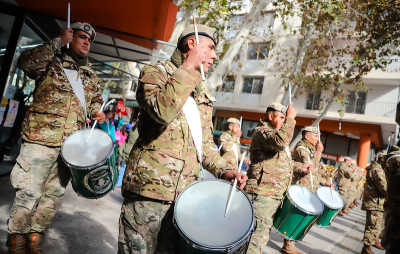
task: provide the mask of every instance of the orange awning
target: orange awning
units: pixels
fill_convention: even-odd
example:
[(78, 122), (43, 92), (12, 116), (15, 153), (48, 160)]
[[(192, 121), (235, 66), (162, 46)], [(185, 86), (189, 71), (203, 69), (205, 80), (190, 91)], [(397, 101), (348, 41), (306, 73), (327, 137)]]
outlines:
[[(173, 31), (177, 12), (179, 7), (174, 4), (171, 0), (136, 1), (130, 0), (116, 0), (110, 1), (88, 0), (26, 0), (15, 0), (19, 6), (24, 9), (47, 15), (61, 19), (67, 19), (67, 13), (68, 1), (71, 6), (71, 22), (76, 21), (87, 22), (94, 26), (106, 28), (155, 40), (168, 41)], [(116, 34), (115, 37), (122, 40), (151, 49), (157, 48), (157, 44), (144, 43), (139, 39), (121, 34)]]

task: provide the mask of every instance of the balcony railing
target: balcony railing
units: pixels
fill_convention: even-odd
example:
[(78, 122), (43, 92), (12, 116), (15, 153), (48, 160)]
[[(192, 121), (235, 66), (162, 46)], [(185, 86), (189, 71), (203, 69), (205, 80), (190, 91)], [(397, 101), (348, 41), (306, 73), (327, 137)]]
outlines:
[[(365, 106), (365, 111), (364, 115), (369, 116), (392, 117), (395, 117), (397, 105), (397, 103), (379, 102), (368, 102)], [(339, 109), (340, 111), (341, 105), (338, 103), (333, 103), (331, 107), (330, 107), (328, 111), (331, 112), (338, 112)], [(345, 109), (345, 114), (354, 113), (360, 112), (361, 111), (346, 112), (346, 106)]]

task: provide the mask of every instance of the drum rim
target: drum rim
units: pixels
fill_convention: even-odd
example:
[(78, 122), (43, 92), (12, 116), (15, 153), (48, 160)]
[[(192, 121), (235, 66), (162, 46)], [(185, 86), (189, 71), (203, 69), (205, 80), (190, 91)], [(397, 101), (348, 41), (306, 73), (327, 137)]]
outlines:
[(89, 130), (87, 129), (82, 129), (75, 132), (68, 136), (63, 143), (61, 147), (61, 151), (60, 152), (62, 159), (67, 166), (78, 170), (90, 170), (99, 166), (103, 165), (105, 161), (109, 159), (112, 155), (114, 151), (115, 145), (110, 135), (106, 132), (100, 129), (96, 129), (96, 128), (92, 130), (95, 131), (100, 131), (106, 133), (110, 139), (112, 143), (112, 147), (110, 152), (108, 156), (98, 163), (92, 165), (81, 167), (83, 166), (78, 166), (66, 161), (63, 154), (64, 146), (68, 139), (75, 134), (82, 131)]
[(253, 203), (250, 198), (245, 191), (241, 190), (237, 185), (236, 188), (238, 189), (243, 193), (251, 205), (252, 209), (252, 217), (251, 226), (246, 234), (241, 238), (234, 244), (229, 245), (221, 247), (209, 246), (206, 245), (195, 241), (188, 237), (187, 234), (180, 229), (178, 221), (176, 219), (177, 205), (182, 193), (183, 193), (192, 186), (196, 184), (205, 182), (206, 181), (217, 181), (221, 182), (226, 183), (232, 186), (234, 184), (230, 182), (222, 179), (216, 179), (218, 178), (214, 179), (206, 179), (192, 183), (185, 188), (179, 195), (175, 201), (174, 208), (173, 224), (177, 230), (185, 240), (186, 241), (188, 240), (201, 248), (204, 248), (204, 250), (222, 250), (231, 249), (237, 246), (241, 243), (253, 233), (254, 229), (255, 214), (254, 207)]
[[(309, 215), (321, 215), (323, 213), (324, 209), (324, 204), (319, 198), (317, 194), (313, 192), (305, 186), (299, 185), (295, 184), (297, 185), (292, 185), (288, 188), (287, 192), (286, 197), (288, 197), (288, 199), (295, 207)], [(316, 213), (307, 211), (306, 210), (296, 204), (292, 199), (289, 194), (289, 189), (293, 186), (300, 186), (302, 188), (306, 188), (308, 190), (317, 197), (317, 199), (321, 202), (323, 210), (319, 213), (317, 212), (314, 212)]]
[(317, 195), (321, 202), (328, 207), (335, 210), (340, 210), (344, 207), (345, 203), (343, 198), (336, 190), (332, 190), (339, 194), (338, 196), (341, 198), (343, 206), (341, 208), (337, 208), (329, 205), (330, 204), (327, 204), (322, 200), (319, 198), (318, 193), (318, 189), (323, 187), (326, 188), (331, 188), (327, 186), (319, 186), (317, 189)]

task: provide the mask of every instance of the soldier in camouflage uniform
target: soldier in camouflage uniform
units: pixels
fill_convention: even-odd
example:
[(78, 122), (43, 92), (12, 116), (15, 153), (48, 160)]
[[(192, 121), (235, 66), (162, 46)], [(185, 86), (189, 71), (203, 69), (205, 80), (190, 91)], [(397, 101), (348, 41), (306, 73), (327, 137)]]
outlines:
[[(37, 80), (32, 104), (25, 117), (21, 132), (23, 143), (16, 164), (11, 173), (11, 182), (16, 190), (16, 196), (14, 200), (8, 225), (9, 237), (7, 243), (9, 247), (9, 253), (41, 253), (39, 245), (55, 214), (60, 204), (70, 177), (69, 170), (63, 162), (60, 155), (61, 146), (68, 136), (84, 127), (86, 122), (86, 115), (102, 123), (105, 118), (103, 113), (98, 113), (102, 100), (99, 81), (87, 58), (91, 43), (95, 37), (95, 30), (88, 23), (75, 23), (69, 28), (63, 31), (60, 36), (37, 47), (23, 52), (18, 60), (19, 67), (31, 78)], [(80, 94), (84, 97), (86, 105), (85, 109), (67, 77), (64, 69), (77, 70), (82, 83), (75, 83), (83, 88)], [(71, 48), (62, 47), (69, 43)]]
[[(229, 170), (226, 162), (219, 154), (213, 140), (212, 127), (212, 108), (215, 100), (203, 82), (199, 70), (202, 63), (205, 73), (217, 57), (214, 49), (218, 42), (218, 34), (216, 30), (203, 25), (198, 25), (200, 45), (196, 45), (196, 40), (194, 34), (194, 26), (190, 25), (182, 33), (178, 40), (178, 48), (173, 54), (170, 60), (156, 64), (146, 65), (141, 72), (136, 96), (141, 113), (139, 117), (138, 126), (139, 136), (131, 152), (123, 178), (122, 191), (124, 202), (122, 206), (119, 224), (118, 253), (151, 253), (179, 253), (177, 249), (177, 241), (178, 233), (172, 222), (174, 211), (174, 202), (180, 193), (189, 185), (199, 179), (199, 174), (202, 166), (216, 177), (232, 180), (236, 177), (241, 188), (246, 184), (247, 176), (234, 170)], [(199, 126), (194, 126), (187, 114), (186, 107), (191, 101), (195, 104), (189, 114), (194, 115), (198, 114)], [(200, 151), (197, 150), (198, 144), (195, 138), (200, 135)], [(194, 131), (195, 127), (199, 127), (200, 133)]]
[(222, 158), (224, 158), (228, 164), (229, 167), (235, 170), (238, 168), (238, 163), (241, 159), (240, 146), (240, 138), (242, 133), (240, 129), (240, 120), (233, 118), (229, 118), (227, 122), (228, 122), (228, 126), (229, 130), (222, 133), (219, 139), (221, 150), (220, 148)]
[(269, 239), (270, 232), (273, 222), (274, 216), (285, 196), (291, 184), (293, 171), (303, 171), (306, 175), (312, 169), (312, 165), (293, 161), (288, 146), (293, 136), (295, 125), (295, 117), (297, 113), (291, 104), (287, 109), (279, 103), (275, 102), (268, 106), (266, 114), (266, 120), (260, 122), (253, 132), (250, 149), (250, 157), (251, 163), (247, 172), (249, 179), (245, 188), (246, 192), (250, 194), (254, 205), (256, 221), (255, 224), (255, 230), (252, 236), (247, 253), (254, 254), (261, 254)]
[(360, 180), (360, 176), (358, 173), (357, 167), (357, 163), (354, 161), (351, 162), (351, 167), (353, 171), (353, 176), (351, 184), (351, 188), (350, 191), (351, 191), (349, 199), (350, 199), (349, 206), (350, 209), (352, 209), (356, 207), (355, 201), (356, 203), (356, 197), (358, 192), (357, 188), (359, 180)]
[(371, 246), (381, 249), (383, 249), (379, 241), (379, 237), (381, 233), (381, 224), (384, 214), (383, 210), (384, 200), (386, 196), (387, 190), (387, 183), (385, 173), (382, 166), (384, 160), (383, 158), (385, 154), (384, 152), (380, 152), (377, 154), (378, 160), (372, 162), (371, 165), (366, 168), (367, 173), (366, 176), (365, 193), (362, 201), (362, 205), (361, 209), (366, 211), (366, 222), (364, 236), (363, 240), (364, 246), (362, 250), (362, 254), (371, 254), (375, 253), (371, 250)]
[(343, 162), (340, 163), (338, 170), (338, 181), (337, 179), (338, 191), (342, 197), (345, 202), (345, 206), (344, 207), (338, 214), (342, 216), (350, 212), (348, 208), (350, 204), (350, 199), (349, 195), (351, 194), (349, 190), (353, 176), (353, 171), (351, 167), (350, 166), (351, 162), (351, 158), (349, 157), (345, 157)]
[[(310, 174), (306, 174), (298, 168), (292, 172), (294, 176), (292, 180), (292, 184), (296, 184), (304, 186), (316, 193), (317, 189), (319, 185), (325, 185), (334, 187), (334, 184), (327, 184), (326, 179), (322, 176), (323, 172), (323, 167), (321, 167), (320, 162), (322, 154), (323, 149), (324, 149), (323, 145), (319, 140), (319, 134), (317, 128), (312, 126), (307, 126), (302, 131), (302, 138), (296, 145), (294, 149), (293, 156), (294, 161), (304, 163), (310, 163), (313, 167), (312, 172), (313, 180), (313, 185), (311, 185), (311, 179)], [(295, 246), (295, 242), (284, 239), (284, 244), (280, 252), (291, 254), (301, 253)]]
[(399, 203), (400, 205), (400, 147), (398, 145), (394, 145), (389, 148), (388, 153), (385, 157), (384, 168), (386, 176), (387, 182), (387, 193), (384, 205), (384, 211), (386, 216), (385, 221), (385, 227), (383, 231), (382, 238), (382, 245), (385, 249), (387, 254), (391, 254), (400, 253), (400, 208)]

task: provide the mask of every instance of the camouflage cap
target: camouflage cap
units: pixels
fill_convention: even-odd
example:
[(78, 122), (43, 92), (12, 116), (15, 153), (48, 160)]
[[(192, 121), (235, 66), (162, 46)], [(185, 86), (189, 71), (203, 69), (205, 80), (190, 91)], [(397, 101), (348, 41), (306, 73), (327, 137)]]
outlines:
[[(199, 24), (197, 24), (197, 27), (198, 35), (202, 35), (208, 37), (214, 41), (215, 46), (218, 44), (219, 40), (219, 35), (218, 31), (214, 28), (209, 27), (205, 25)], [(185, 28), (178, 39), (178, 46), (180, 41), (190, 36), (195, 35), (194, 25), (192, 24)]]
[(95, 40), (96, 34), (95, 30), (93, 28), (90, 24), (85, 22), (81, 23), (82, 22), (77, 22), (71, 25), (71, 29), (76, 30), (80, 30), (85, 32), (91, 36), (90, 41), (93, 42)]
[(226, 121), (229, 123), (240, 124), (240, 121), (238, 119), (234, 118), (230, 118)]
[(353, 160), (349, 157), (344, 157), (343, 160), (346, 161), (347, 160), (351, 161)]
[(266, 111), (272, 110), (277, 111), (283, 113), (286, 117), (286, 114), (287, 108), (283, 105), (277, 102), (273, 102), (268, 106)]
[(377, 158), (383, 158), (386, 154), (387, 156), (387, 151), (385, 150), (381, 150), (383, 151), (380, 151), (376, 154)]
[(308, 127), (304, 127), (302, 130), (302, 131), (311, 132), (315, 134), (318, 134), (318, 129), (316, 127), (312, 126), (306, 126)]

